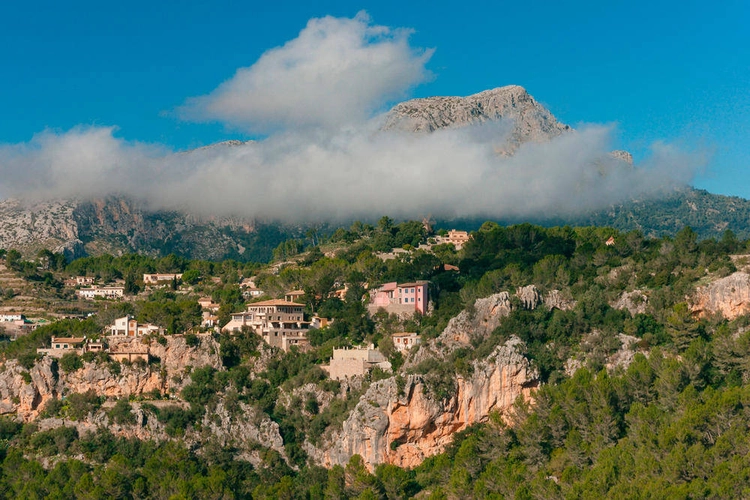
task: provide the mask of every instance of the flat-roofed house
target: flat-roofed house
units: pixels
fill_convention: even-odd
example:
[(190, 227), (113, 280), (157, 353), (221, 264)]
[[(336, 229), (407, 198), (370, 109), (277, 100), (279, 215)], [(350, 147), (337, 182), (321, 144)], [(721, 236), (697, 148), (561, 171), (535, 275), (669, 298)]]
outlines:
[(22, 314), (0, 314), (0, 322), (8, 322), (25, 321), (26, 317)]
[(103, 351), (103, 344), (97, 341), (93, 341), (84, 337), (51, 337), (50, 348), (43, 348), (37, 349), (37, 353), (59, 358), (68, 353), (84, 354), (86, 352), (99, 352)]
[(330, 361), (329, 365), (321, 368), (327, 371), (332, 379), (339, 380), (356, 376), (362, 376), (377, 366), (385, 371), (391, 371), (391, 364), (380, 351), (371, 347), (357, 347), (350, 349), (346, 348), (333, 350), (333, 356)]
[(107, 327), (108, 335), (115, 337), (138, 337), (149, 334), (163, 334), (163, 328), (152, 324), (144, 324), (138, 323), (132, 316), (128, 315), (127, 316), (116, 319), (113, 324)]

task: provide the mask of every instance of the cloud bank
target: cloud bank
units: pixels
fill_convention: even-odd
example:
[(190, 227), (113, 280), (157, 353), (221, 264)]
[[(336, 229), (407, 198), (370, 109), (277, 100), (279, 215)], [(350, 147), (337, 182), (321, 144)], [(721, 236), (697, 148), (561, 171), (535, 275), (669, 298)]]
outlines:
[(238, 70), (235, 75), (208, 95), (190, 99), (178, 111), (184, 118), (198, 120), (213, 120), (256, 132), (266, 132), (286, 128), (324, 127), (333, 128), (360, 122), (391, 100), (404, 97), (408, 89), (431, 77), (425, 66), (434, 51), (413, 48), (408, 44), (410, 30), (371, 25), (369, 17), (362, 12), (352, 19), (327, 17), (310, 20), (297, 38), (264, 53), (254, 65)]
[(221, 144), (188, 152), (176, 152), (164, 146), (127, 141), (114, 136), (115, 127), (78, 127), (65, 133), (44, 131), (26, 143), (0, 146), (0, 195), (34, 199), (99, 197), (113, 193), (137, 198), (155, 209), (187, 210), (202, 215), (235, 215), (293, 222), (332, 220), (373, 219), (385, 214), (395, 217), (481, 217), (514, 218), (570, 215), (636, 197), (655, 196), (663, 190), (688, 183), (705, 159), (656, 142), (650, 157), (639, 165), (631, 166), (611, 156), (613, 126), (590, 125), (541, 143), (523, 143), (510, 158), (497, 154), (509, 137), (514, 124), (504, 121), (420, 134), (380, 130), (381, 119), (374, 112), (430, 76), (425, 66), (432, 52), (409, 46), (408, 31), (372, 25), (364, 13), (352, 19), (323, 18), (311, 20), (296, 39), (265, 53), (253, 66), (243, 69), (208, 95), (188, 100), (181, 112), (194, 118), (218, 120), (233, 126), (272, 133), (262, 140), (238, 145)]

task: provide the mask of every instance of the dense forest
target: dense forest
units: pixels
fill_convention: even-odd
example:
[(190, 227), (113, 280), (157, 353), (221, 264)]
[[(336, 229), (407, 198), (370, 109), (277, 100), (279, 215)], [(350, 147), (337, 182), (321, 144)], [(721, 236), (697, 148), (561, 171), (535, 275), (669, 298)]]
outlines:
[[(149, 406), (148, 398), (137, 401), (146, 416), (163, 424), (169, 439), (154, 440), (117, 436), (105, 428), (84, 434), (69, 426), (42, 428), (37, 421), (22, 423), (7, 415), (0, 419), (0, 496), (18, 498), (493, 498), (739, 498), (750, 496), (750, 391), (750, 323), (746, 315), (697, 314), (691, 307), (695, 290), (750, 266), (750, 244), (726, 230), (719, 239), (702, 239), (688, 226), (672, 237), (648, 237), (639, 231), (621, 232), (613, 228), (483, 224), (461, 250), (435, 240), (438, 235), (416, 220), (398, 223), (384, 216), (375, 226), (358, 222), (325, 236), (314, 234), (279, 244), (271, 264), (197, 261), (171, 255), (160, 259), (137, 255), (88, 257), (70, 262), (51, 252), (40, 252), (36, 260), (26, 262), (16, 251), (1, 252), (5, 264), (52, 304), (97, 313), (84, 320), (70, 319), (55, 322), (2, 347), (5, 364), (15, 359), (28, 369), (41, 361), (35, 352), (54, 335), (83, 334), (96, 337), (113, 318), (126, 314), (164, 327), (166, 336), (182, 334), (188, 343), (199, 343), (201, 312), (195, 298), (208, 295), (219, 304), (220, 323), (245, 307), (241, 284), (248, 276), (272, 298), (291, 290), (303, 289), (306, 312), (334, 319), (329, 326), (310, 332), (311, 350), (271, 351), (252, 333), (212, 334), (220, 349), (221, 367), (193, 368), (178, 397), (186, 406)], [(384, 378), (419, 375), (434, 400), (449, 400), (458, 376), (470, 377), (474, 361), (487, 358), (496, 347), (517, 336), (541, 383), (530, 402), (519, 398), (511, 413), (495, 413), (455, 435), (451, 446), (410, 470), (382, 463), (370, 470), (357, 454), (346, 465), (323, 469), (306, 452), (306, 443), (323, 446), (333, 430), (340, 427), (369, 385)], [(425, 342), (436, 342), (452, 317), (472, 308), (477, 299), (533, 284), (543, 294), (556, 289), (572, 306), (526, 308), (514, 298), (513, 309), (495, 330), (442, 357), (413, 363), (393, 348), (390, 333), (416, 331)], [(219, 406), (240, 413), (246, 407), (278, 424), (284, 454), (258, 442), (258, 462), (208, 436), (199, 443), (191, 438)], [(370, 317), (366, 310), (367, 290), (384, 282), (430, 281), (431, 313), (404, 320), (381, 312)], [(321, 368), (336, 347), (376, 344), (392, 364), (395, 374), (375, 370), (351, 388), (329, 379)], [(130, 301), (59, 305), (73, 300), (61, 280), (76, 275), (97, 277), (102, 282), (123, 279)], [(46, 407), (41, 418), (81, 421), (102, 408), (105, 396), (75, 393)], [(147, 272), (182, 272), (182, 281), (158, 290), (147, 290), (139, 276)], [(120, 399), (105, 412), (110, 422), (133, 424), (135, 400)], [(86, 360), (71, 356), (55, 365), (64, 372), (79, 370), (85, 361), (120, 370), (114, 363), (88, 352)], [(636, 338), (636, 353), (629, 362), (611, 367), (610, 357), (622, 347), (622, 335)], [(614, 306), (623, 294), (638, 291), (638, 312)], [(311, 386), (330, 397), (324, 406), (316, 396), (294, 390)], [(343, 299), (331, 293), (347, 285)]]

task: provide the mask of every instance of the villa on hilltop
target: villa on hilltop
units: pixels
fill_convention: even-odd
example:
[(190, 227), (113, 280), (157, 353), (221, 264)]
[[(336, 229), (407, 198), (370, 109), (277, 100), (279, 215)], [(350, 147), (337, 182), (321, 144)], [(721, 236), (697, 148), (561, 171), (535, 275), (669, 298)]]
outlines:
[(428, 305), (428, 281), (419, 281), (415, 282), (405, 283), (390, 282), (370, 291), (370, 296), (371, 300), (368, 309), (372, 315), (381, 308), (389, 313), (393, 313), (403, 316), (411, 315), (417, 312), (421, 314), (426, 314)]
[(453, 244), (456, 250), (460, 250), (463, 246), (463, 245), (467, 243), (471, 237), (467, 231), (461, 231), (452, 229), (448, 231), (447, 235), (440, 238), (440, 243), (448, 243)]
[(248, 327), (270, 345), (287, 351), (293, 346), (304, 348), (310, 344), (307, 338), (310, 322), (304, 320), (304, 305), (280, 299), (274, 299), (249, 304), (246, 311), (232, 314), (231, 319), (221, 330), (228, 332), (239, 332), (244, 327)]

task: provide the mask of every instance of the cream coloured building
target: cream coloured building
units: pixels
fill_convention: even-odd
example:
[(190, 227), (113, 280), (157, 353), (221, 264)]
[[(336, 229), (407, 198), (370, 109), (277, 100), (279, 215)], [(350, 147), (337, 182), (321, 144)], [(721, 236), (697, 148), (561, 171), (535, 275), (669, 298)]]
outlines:
[(228, 332), (238, 332), (244, 327), (250, 328), (266, 342), (270, 345), (288, 351), (293, 345), (304, 349), (309, 343), (307, 337), (310, 322), (304, 320), (304, 305), (284, 300), (275, 299), (248, 304), (246, 311), (232, 314), (231, 319), (221, 330)]

